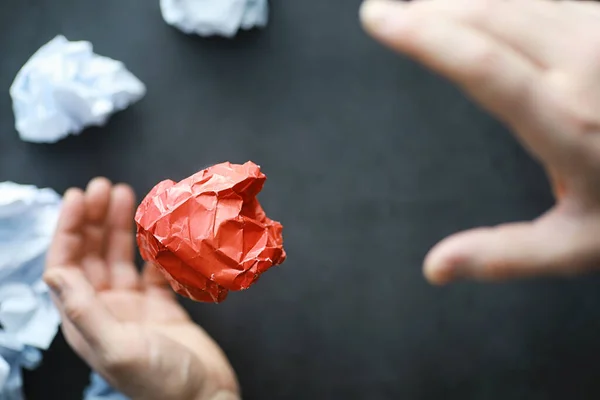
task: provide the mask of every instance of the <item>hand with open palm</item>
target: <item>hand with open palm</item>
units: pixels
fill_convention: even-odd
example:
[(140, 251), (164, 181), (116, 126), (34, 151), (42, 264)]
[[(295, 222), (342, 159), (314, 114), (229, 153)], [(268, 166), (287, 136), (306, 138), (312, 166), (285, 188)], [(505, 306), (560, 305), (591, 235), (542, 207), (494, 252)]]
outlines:
[(534, 220), (475, 229), (450, 236), (433, 248), (425, 262), (425, 274), (431, 282), (443, 284), (459, 278), (495, 280), (543, 275), (569, 275), (600, 269), (600, 3), (589, 1), (517, 0), (419, 0), (415, 1), (367, 0), (362, 7), (362, 20), (368, 32), (391, 48), (405, 54), (453, 82), (485, 109), (507, 125), (533, 157), (546, 169), (557, 198), (556, 206)]
[(132, 399), (222, 400), (239, 399), (238, 388), (234, 372), (217, 344), (193, 321), (178, 303), (173, 292), (157, 270), (152, 265), (146, 265), (140, 274), (134, 266), (134, 247), (133, 218), (135, 197), (131, 189), (123, 184), (114, 186), (106, 179), (98, 178), (90, 182), (86, 192), (73, 188), (66, 192), (56, 234), (48, 254), (45, 280), (53, 290), (55, 302), (62, 315), (62, 329), (69, 344), (87, 363), (114, 387)]

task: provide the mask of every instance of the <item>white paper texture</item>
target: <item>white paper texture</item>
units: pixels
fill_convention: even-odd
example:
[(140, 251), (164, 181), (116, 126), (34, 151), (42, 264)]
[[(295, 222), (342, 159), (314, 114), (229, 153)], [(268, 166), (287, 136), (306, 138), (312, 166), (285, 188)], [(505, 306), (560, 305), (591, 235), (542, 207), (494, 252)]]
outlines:
[(37, 143), (53, 143), (65, 138), (70, 134), (79, 134), (88, 126), (103, 126), (113, 114), (140, 100), (146, 93), (146, 86), (129, 71), (122, 62), (94, 54), (92, 43), (85, 41), (70, 42), (63, 36), (59, 35), (41, 48), (31, 57), (18, 73), (10, 89), (15, 117), (15, 126), (22, 140)]
[(161, 0), (161, 9), (164, 20), (168, 24), (174, 26), (187, 34), (196, 34), (202, 36), (221, 36), (230, 38), (235, 36), (240, 29), (248, 30), (254, 28), (261, 28), (267, 25), (269, 17), (268, 0)]
[(51, 242), (59, 215), (61, 202), (60, 195), (49, 189), (39, 189), (34, 186), (20, 185), (10, 182), (0, 182), (0, 323), (2, 327), (0, 331), (0, 400), (22, 400), (22, 383), (21, 368), (35, 368), (41, 360), (41, 350), (47, 350), (59, 329), (60, 317), (49, 296), (49, 289), (42, 280), (46, 252)]

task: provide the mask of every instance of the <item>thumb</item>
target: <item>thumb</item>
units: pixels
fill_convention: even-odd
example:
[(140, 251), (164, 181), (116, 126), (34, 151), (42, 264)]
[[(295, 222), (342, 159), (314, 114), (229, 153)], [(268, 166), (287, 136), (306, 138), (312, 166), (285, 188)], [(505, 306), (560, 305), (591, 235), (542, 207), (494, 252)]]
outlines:
[(426, 278), (434, 284), (443, 284), (462, 278), (491, 281), (547, 275), (567, 275), (576, 274), (600, 266), (600, 217), (571, 213), (556, 208), (534, 221), (506, 224), (491, 228), (479, 228), (453, 235), (436, 245), (426, 257), (424, 271)]
[(118, 338), (120, 325), (116, 319), (98, 298), (95, 291), (80, 269), (69, 267), (54, 267), (46, 272), (44, 276), (45, 281), (55, 294), (54, 300), (64, 321), (68, 321), (79, 333), (92, 349), (104, 351)]

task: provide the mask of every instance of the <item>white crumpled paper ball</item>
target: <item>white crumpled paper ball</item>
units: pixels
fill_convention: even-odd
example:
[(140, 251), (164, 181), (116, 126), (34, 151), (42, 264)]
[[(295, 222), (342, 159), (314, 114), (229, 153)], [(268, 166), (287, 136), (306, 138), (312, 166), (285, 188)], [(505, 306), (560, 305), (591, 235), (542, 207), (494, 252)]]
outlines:
[(79, 134), (88, 126), (103, 126), (112, 114), (125, 108), (141, 99), (146, 94), (146, 87), (142, 82), (126, 69), (122, 62), (94, 54), (92, 43), (85, 41), (70, 42), (63, 36), (59, 35), (37, 51), (22, 68), (18, 73), (10, 89), (15, 117), (15, 126), (21, 138), (25, 141), (40, 143), (53, 143), (66, 137), (70, 134)]
[(241, 28), (246, 30), (258, 27), (266, 27), (269, 17), (268, 0), (161, 0), (160, 4), (163, 17), (166, 23), (175, 27), (187, 34), (196, 34), (202, 36), (221, 36), (230, 38), (236, 35)]
[(42, 279), (46, 253), (52, 240), (59, 216), (62, 199), (57, 193), (50, 189), (40, 189), (31, 185), (21, 185), (11, 182), (0, 182), (0, 323), (3, 327), (0, 331), (0, 399), (22, 400), (22, 379), (21, 368), (33, 369), (40, 363), (42, 356), (40, 350), (48, 349), (58, 330), (60, 322), (60, 316), (50, 297), (49, 289)]

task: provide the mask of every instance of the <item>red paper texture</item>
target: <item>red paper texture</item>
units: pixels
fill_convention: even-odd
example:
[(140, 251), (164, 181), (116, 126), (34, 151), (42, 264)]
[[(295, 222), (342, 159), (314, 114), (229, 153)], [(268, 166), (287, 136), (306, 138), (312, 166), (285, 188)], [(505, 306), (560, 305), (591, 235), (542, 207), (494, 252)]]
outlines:
[(154, 187), (138, 207), (135, 217), (137, 225), (137, 241), (142, 257), (156, 266), (164, 275), (176, 292), (195, 301), (219, 303), (225, 299), (229, 291), (237, 291), (249, 288), (263, 272), (285, 260), (286, 254), (283, 248), (282, 225), (268, 218), (256, 198), (262, 189), (266, 179), (259, 166), (250, 161), (242, 165), (222, 163), (199, 172), (180, 182), (165, 180)]

